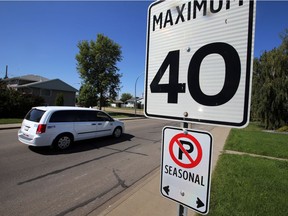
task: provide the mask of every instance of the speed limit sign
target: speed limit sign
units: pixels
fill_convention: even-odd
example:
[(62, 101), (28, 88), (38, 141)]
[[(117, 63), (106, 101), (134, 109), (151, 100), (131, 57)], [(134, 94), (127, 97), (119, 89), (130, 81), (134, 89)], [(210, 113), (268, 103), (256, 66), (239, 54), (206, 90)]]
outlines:
[(243, 127), (248, 124), (249, 118), (254, 38), (255, 12), (256, 2), (249, 0), (221, 1), (217, 0), (207, 1), (198, 0), (194, 1), (178, 0), (180, 1), (158, 1), (150, 5), (148, 12), (145, 90), (145, 113), (146, 117), (163, 118), (180, 121), (204, 123), (237, 127)]

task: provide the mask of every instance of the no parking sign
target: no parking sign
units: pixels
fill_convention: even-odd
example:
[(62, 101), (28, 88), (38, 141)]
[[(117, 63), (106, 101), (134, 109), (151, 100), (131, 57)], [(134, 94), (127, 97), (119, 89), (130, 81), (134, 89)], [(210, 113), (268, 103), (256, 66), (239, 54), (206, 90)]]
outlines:
[(212, 142), (212, 135), (208, 132), (186, 129), (171, 127), (166, 127), (163, 129), (162, 148), (161, 181), (161, 194), (165, 197), (173, 200), (193, 209), (198, 212), (204, 214), (208, 214), (210, 194), (211, 174)]
[[(189, 134), (179, 133), (172, 138), (169, 144), (169, 153), (174, 162), (178, 165), (184, 168), (192, 168), (198, 165), (200, 162), (202, 158), (202, 149), (200, 144), (197, 139)], [(194, 148), (195, 145), (196, 147), (197, 154), (196, 159), (193, 159), (190, 154), (191, 153), (193, 152)], [(184, 163), (182, 162), (183, 156), (182, 157), (183, 153), (187, 158), (189, 163)], [(175, 144), (177, 144), (175, 148), (179, 148), (178, 152), (178, 159), (175, 154), (174, 149)], [(190, 149), (185, 149), (183, 145), (188, 145)]]

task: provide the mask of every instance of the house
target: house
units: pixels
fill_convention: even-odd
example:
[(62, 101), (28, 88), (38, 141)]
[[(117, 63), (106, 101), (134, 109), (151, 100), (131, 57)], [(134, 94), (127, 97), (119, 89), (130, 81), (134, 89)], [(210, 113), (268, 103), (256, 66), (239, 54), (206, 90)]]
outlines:
[(7, 78), (3, 80), (7, 85), (8, 87), (13, 88), (25, 94), (30, 94), (42, 97), (45, 101), (46, 105), (55, 105), (56, 99), (59, 94), (63, 94), (64, 98), (64, 105), (69, 106), (75, 106), (76, 98), (76, 93), (78, 90), (59, 79), (52, 79), (50, 80), (44, 77), (36, 75), (26, 75), (24, 76), (15, 77), (11, 78)]
[(144, 109), (145, 99), (143, 98), (139, 98), (138, 103), (138, 108), (140, 106), (141, 109)]
[(122, 106), (123, 102), (120, 100), (116, 100), (111, 102), (111, 107), (116, 107), (120, 108)]
[[(128, 100), (124, 103), (124, 107), (133, 108), (135, 107), (135, 98), (132, 98)], [(142, 98), (140, 98), (136, 97), (137, 107), (137, 108), (141, 108), (142, 107), (141, 104)]]

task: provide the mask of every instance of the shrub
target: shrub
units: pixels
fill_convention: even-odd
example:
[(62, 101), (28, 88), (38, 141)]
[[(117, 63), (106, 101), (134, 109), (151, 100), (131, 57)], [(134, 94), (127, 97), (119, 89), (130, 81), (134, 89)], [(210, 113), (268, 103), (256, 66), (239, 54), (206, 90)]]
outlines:
[(36, 96), (27, 94), (23, 94), (13, 89), (5, 88), (2, 87), (0, 93), (0, 118), (23, 118), (27, 112), (32, 108), (30, 107), (36, 106), (43, 105), (45, 102), (43, 98), (39, 96)]
[(57, 94), (56, 100), (55, 104), (57, 105), (55, 106), (63, 106), (64, 104), (64, 97), (63, 93), (59, 93), (61, 94)]
[(279, 132), (288, 132), (288, 125), (282, 127), (276, 130)]

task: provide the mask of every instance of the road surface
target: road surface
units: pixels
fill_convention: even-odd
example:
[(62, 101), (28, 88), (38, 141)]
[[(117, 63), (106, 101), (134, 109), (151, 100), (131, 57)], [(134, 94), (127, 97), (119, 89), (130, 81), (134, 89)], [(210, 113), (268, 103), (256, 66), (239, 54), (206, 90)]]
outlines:
[[(17, 129), (4, 130), (0, 130), (0, 188), (1, 192), (0, 201), (0, 214), (7, 216), (11, 215), (32, 216), (54, 216), (71, 215), (80, 216), (89, 215), (90, 212), (95, 211), (116, 196), (121, 196), (121, 194), (125, 194), (125, 190), (136, 184), (160, 166), (160, 161), (161, 153), (160, 148), (162, 128), (166, 125), (175, 126), (179, 126), (179, 123), (166, 121), (146, 119), (133, 120), (125, 121), (126, 133), (118, 140), (111, 137), (100, 138), (77, 143), (70, 149), (63, 152), (56, 152), (47, 147), (37, 148), (32, 148), (20, 143), (17, 139)], [(213, 127), (201, 126), (202, 129), (211, 130)], [(194, 127), (199, 128), (199, 125)]]

